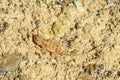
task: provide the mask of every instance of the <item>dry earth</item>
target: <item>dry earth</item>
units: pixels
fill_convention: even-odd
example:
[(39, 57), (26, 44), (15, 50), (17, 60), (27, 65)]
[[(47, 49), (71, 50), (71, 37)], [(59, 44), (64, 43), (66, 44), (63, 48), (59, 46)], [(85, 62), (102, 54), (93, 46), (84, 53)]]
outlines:
[[(107, 0), (0, 0), (0, 58), (0, 80), (120, 80), (120, 0), (109, 0), (110, 2), (106, 2)], [(55, 44), (61, 46), (62, 49), (67, 51), (74, 56), (66, 55), (60, 55), (53, 57), (51, 52), (46, 50), (46, 48), (41, 50), (40, 46), (36, 45), (33, 41), (33, 35), (37, 35), (35, 34), (41, 35), (48, 40), (54, 40)]]

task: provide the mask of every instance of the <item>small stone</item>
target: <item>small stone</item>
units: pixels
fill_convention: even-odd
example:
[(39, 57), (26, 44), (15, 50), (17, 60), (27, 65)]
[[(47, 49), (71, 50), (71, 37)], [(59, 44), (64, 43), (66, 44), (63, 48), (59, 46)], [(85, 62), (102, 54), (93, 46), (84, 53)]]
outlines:
[(25, 60), (29, 60), (29, 57), (27, 56), (23, 56), (22, 59)]
[(99, 67), (100, 69), (104, 69), (104, 65), (102, 64), (100, 64)]
[(75, 65), (76, 64), (74, 59), (69, 61), (68, 60), (67, 65), (70, 67), (74, 67)]
[(0, 26), (0, 33), (5, 31), (9, 26), (10, 25), (6, 22), (5, 22), (1, 25)]
[(105, 38), (101, 41), (106, 42), (110, 41), (110, 39), (109, 38)]
[(41, 54), (45, 55), (49, 52), (45, 50), (41, 52), (43, 53)]
[(80, 68), (82, 66), (79, 64), (77, 64), (77, 67)]
[(114, 0), (106, 0), (107, 4), (109, 4)]
[(19, 80), (19, 78), (15, 77), (14, 80)]
[(70, 52), (73, 54), (77, 54), (78, 52), (79, 51), (75, 49)]
[(41, 22), (39, 21), (41, 20), (36, 20), (35, 22), (35, 26), (38, 27), (39, 27)]
[(45, 3), (46, 5), (50, 5), (51, 1), (49, 0), (42, 0), (44, 4)]
[(55, 35), (59, 37), (63, 37), (67, 31), (66, 32), (66, 28), (60, 20), (56, 21), (54, 24), (53, 22), (52, 30)]
[(82, 29), (83, 34), (84, 33), (86, 33), (86, 30), (84, 26)]
[(3, 58), (2, 62), (1, 60), (0, 69), (1, 74), (2, 73), (6, 73), (11, 71), (15, 71), (20, 63), (21, 59), (21, 55), (16, 53), (15, 54), (11, 54), (7, 55), (4, 57)]
[(74, 2), (73, 2), (79, 12), (83, 12), (85, 10), (78, 1), (74, 0)]
[(25, 4), (25, 0), (18, 0), (23, 4)]
[(100, 74), (101, 72), (101, 70), (99, 69), (95, 71), (97, 72), (95, 73)]
[(40, 0), (36, 0), (36, 4), (39, 5), (40, 5)]
[(41, 64), (41, 62), (42, 61), (38, 60), (34, 63), (37, 65)]
[(57, 1), (55, 2), (57, 5), (61, 5), (63, 7), (65, 4), (65, 2), (61, 1)]

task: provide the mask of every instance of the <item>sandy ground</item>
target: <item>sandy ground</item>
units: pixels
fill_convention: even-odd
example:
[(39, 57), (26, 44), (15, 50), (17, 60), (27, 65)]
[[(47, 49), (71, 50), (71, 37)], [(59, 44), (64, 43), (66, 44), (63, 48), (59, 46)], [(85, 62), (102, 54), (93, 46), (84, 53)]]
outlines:
[[(79, 5), (76, 5), (75, 0), (0, 0), (0, 56), (1, 54), (0, 61), (0, 80), (120, 80), (120, 0), (112, 0), (112, 2), (108, 3), (104, 0), (76, 0)], [(33, 35), (37, 35), (35, 34), (41, 35), (48, 40), (54, 40), (56, 45), (60, 45), (63, 50), (67, 50), (71, 54), (74, 56), (64, 55), (54, 57), (50, 55), (53, 54), (45, 48), (44, 50), (41, 50), (40, 47), (33, 42)], [(83, 8), (83, 10), (80, 9)]]

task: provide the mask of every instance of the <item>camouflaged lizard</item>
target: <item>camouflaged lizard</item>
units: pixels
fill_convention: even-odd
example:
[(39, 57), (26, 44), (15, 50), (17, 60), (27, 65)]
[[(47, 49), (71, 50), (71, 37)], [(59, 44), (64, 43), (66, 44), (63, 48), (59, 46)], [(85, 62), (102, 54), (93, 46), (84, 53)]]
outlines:
[(46, 50), (52, 53), (53, 56), (60, 55), (69, 55), (70, 53), (69, 52), (62, 49), (59, 43), (57, 43), (54, 41), (50, 39), (46, 39), (42, 37), (44, 36), (40, 35), (33, 35), (33, 42), (37, 45), (39, 46), (45, 50)]

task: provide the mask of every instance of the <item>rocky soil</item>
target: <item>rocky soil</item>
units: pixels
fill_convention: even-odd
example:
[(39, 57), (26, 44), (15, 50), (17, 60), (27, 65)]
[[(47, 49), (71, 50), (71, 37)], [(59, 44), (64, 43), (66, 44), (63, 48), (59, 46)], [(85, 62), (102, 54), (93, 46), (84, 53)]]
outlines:
[[(120, 80), (120, 0), (0, 0), (0, 80)], [(45, 48), (45, 49), (37, 45), (33, 41), (33, 35), (42, 35), (45, 39), (50, 40), (54, 40), (55, 44), (61, 46), (62, 49), (68, 51), (72, 56), (68, 55), (64, 55), (52, 56), (52, 53)]]

